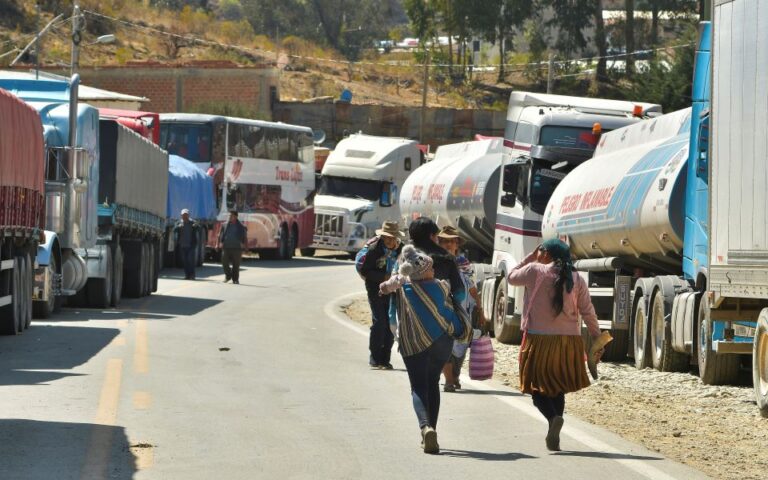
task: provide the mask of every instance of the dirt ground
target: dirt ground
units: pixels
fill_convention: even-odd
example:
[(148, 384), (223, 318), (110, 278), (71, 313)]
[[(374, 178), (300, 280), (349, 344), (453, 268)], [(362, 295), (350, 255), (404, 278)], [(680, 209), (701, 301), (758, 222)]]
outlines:
[[(663, 373), (651, 369), (639, 370), (628, 363), (600, 363), (600, 378), (591, 387), (567, 396), (566, 413), (607, 429), (672, 459), (697, 469), (714, 478), (755, 480), (768, 478), (768, 420), (761, 417), (755, 405), (752, 386), (707, 386), (691, 373)], [(518, 361), (519, 347), (494, 341), (495, 361), (494, 378), (517, 390)], [(344, 313), (353, 320), (363, 324), (370, 324), (370, 312), (366, 298), (362, 295), (343, 308)]]

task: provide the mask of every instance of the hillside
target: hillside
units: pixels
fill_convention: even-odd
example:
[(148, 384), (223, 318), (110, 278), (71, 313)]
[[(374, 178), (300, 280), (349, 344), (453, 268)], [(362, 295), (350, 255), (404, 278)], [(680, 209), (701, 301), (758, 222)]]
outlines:
[[(280, 99), (298, 101), (329, 96), (337, 98), (345, 88), (353, 93), (353, 103), (373, 103), (385, 105), (420, 105), (422, 100), (423, 70), (410, 52), (380, 53), (374, 49), (362, 52), (362, 58), (357, 62), (351, 63), (335, 50), (318, 46), (295, 36), (282, 36), (277, 44), (266, 36), (257, 34), (247, 22), (217, 19), (214, 15), (186, 8), (180, 12), (152, 7), (146, 2), (115, 1), (108, 7), (98, 0), (81, 0), (80, 4), (85, 13), (85, 29), (80, 56), (80, 66), (108, 66), (139, 62), (159, 62), (167, 64), (185, 64), (196, 61), (225, 60), (239, 65), (276, 64), (281, 70)], [(34, 31), (54, 18), (57, 8), (44, 8), (38, 22), (32, 2), (0, 0), (0, 66), (7, 66), (23, 47), (34, 38)], [(447, 68), (430, 70), (427, 105), (463, 108), (503, 105), (503, 96), (485, 93), (468, 81), (450, 84)], [(42, 66), (59, 67), (70, 63), (71, 10), (58, 7), (65, 14), (44, 37), (41, 59)], [(35, 57), (34, 46), (16, 65), (34, 65)], [(110, 44), (94, 44), (99, 35), (114, 34), (117, 40)], [(492, 73), (474, 79), (492, 80), (496, 73)]]

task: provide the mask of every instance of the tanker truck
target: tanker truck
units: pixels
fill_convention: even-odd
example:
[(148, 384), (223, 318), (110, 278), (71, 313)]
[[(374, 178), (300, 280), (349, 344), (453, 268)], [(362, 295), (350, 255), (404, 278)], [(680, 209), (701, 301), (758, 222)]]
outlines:
[(32, 307), (34, 269), (38, 246), (44, 239), (43, 231), (45, 210), (44, 179), (43, 130), (39, 115), (33, 108), (7, 91), (0, 89), (0, 335), (17, 335), (30, 326), (32, 315)]
[[(766, 163), (764, 121), (768, 114), (764, 96), (768, 66), (738, 62), (741, 44), (754, 44), (760, 51), (768, 48), (756, 39), (758, 23), (768, 21), (768, 13), (757, 10), (757, 0), (745, 0), (719, 4), (714, 9), (714, 42), (711, 23), (702, 23), (694, 71), (692, 108), (605, 135), (594, 158), (574, 171), (555, 191), (546, 210), (543, 234), (549, 237), (557, 235), (569, 242), (580, 270), (587, 275), (599, 314), (618, 337), (616, 353), (633, 356), (637, 368), (651, 366), (664, 371), (687, 370), (690, 365), (698, 366), (699, 377), (708, 385), (735, 382), (751, 353), (755, 396), (763, 415), (768, 415), (768, 296), (765, 183)], [(713, 81), (710, 113), (710, 77)]]
[[(336, 250), (353, 254), (359, 251), (385, 220), (395, 220), (400, 218), (398, 196), (403, 184), (412, 171), (427, 161), (416, 141), (403, 138), (369, 136), (359, 133), (343, 139), (330, 154), (323, 168), (319, 185), (314, 201), (315, 215), (315, 228), (312, 249)], [(311, 254), (314, 250), (302, 250), (302, 254)]]

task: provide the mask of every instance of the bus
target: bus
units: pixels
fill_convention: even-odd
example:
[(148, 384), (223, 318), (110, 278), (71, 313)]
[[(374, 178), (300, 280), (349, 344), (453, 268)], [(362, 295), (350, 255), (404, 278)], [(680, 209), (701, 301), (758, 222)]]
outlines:
[(209, 232), (206, 248), (211, 257), (220, 254), (217, 248), (219, 233), (231, 210), (238, 211), (240, 221), (248, 228), (247, 249), (266, 259), (291, 259), (296, 249), (309, 248), (313, 241), (314, 219), (313, 200), (315, 189), (313, 134), (310, 128), (286, 124), (213, 115), (172, 113), (160, 115), (160, 145), (170, 153), (185, 157), (212, 176), (217, 199), (218, 217), (216, 226)]

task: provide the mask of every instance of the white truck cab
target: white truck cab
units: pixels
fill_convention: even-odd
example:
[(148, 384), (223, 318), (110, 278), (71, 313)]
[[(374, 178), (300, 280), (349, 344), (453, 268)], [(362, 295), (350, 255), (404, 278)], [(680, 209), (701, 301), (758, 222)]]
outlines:
[(340, 141), (325, 163), (314, 202), (315, 218), (315, 229), (312, 248), (357, 253), (385, 220), (397, 221), (400, 217), (398, 195), (406, 178), (426, 160), (416, 141), (404, 138), (370, 136), (358, 132)]
[(519, 342), (521, 338), (520, 325), (524, 288), (507, 286), (506, 274), (542, 242), (541, 230), (544, 211), (556, 186), (571, 170), (591, 157), (603, 133), (661, 114), (661, 107), (654, 104), (520, 92), (512, 92), (510, 99), (505, 130), (501, 177), (496, 218), (492, 270), (495, 274), (482, 281), (483, 307), (488, 312), (493, 312), (494, 330), (498, 340), (506, 343)]

